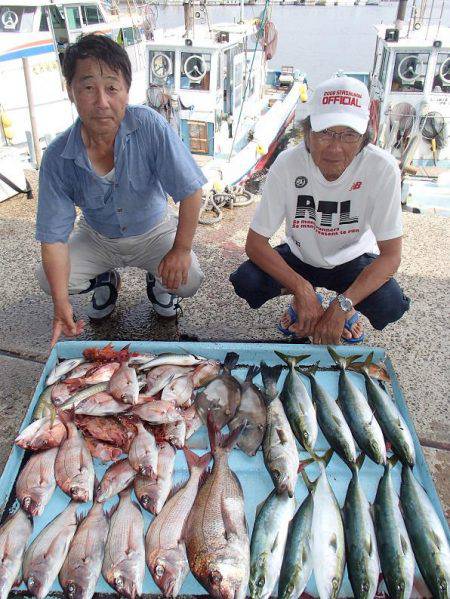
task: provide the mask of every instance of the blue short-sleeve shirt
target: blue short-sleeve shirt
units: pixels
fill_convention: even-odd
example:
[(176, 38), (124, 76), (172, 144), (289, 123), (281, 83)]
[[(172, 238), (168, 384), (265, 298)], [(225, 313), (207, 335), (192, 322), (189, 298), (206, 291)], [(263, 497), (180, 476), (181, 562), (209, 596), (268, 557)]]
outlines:
[(80, 208), (86, 221), (94, 230), (109, 238), (119, 238), (143, 234), (161, 222), (166, 215), (168, 194), (178, 203), (204, 185), (206, 178), (179, 137), (163, 117), (151, 108), (143, 106), (128, 106), (123, 120), (116, 135), (114, 150), (114, 178), (109, 181), (95, 173), (90, 163), (81, 135), (81, 122), (79, 118), (71, 127), (52, 142), (45, 152), (41, 166), (39, 181), (39, 195), (36, 230), (36, 240), (46, 243), (67, 242), (74, 225), (76, 214), (75, 205)]

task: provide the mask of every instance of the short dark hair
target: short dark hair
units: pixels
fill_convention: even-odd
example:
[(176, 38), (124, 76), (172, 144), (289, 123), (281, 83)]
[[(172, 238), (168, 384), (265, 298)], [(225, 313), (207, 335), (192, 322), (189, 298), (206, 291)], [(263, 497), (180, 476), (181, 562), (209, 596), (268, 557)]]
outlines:
[[(310, 116), (308, 116), (301, 121), (301, 125), (305, 142), (305, 145), (309, 153), (309, 148), (307, 139), (312, 129), (311, 125)], [(367, 127), (366, 131), (363, 135), (362, 145), (361, 146), (361, 150), (370, 143), (372, 143), (373, 134), (371, 124), (370, 126), (370, 122)]]
[(121, 72), (129, 90), (132, 79), (131, 63), (127, 53), (120, 45), (107, 36), (93, 33), (83, 36), (76, 42), (68, 46), (64, 54), (63, 69), (63, 74), (69, 87), (72, 83), (75, 73), (77, 60), (83, 60), (89, 58), (93, 58), (103, 62), (110, 68), (116, 72)]

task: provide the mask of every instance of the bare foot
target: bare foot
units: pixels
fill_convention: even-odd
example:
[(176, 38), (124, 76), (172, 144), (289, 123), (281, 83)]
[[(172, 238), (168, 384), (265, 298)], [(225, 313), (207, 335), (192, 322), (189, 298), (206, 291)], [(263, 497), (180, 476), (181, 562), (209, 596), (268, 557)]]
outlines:
[[(358, 321), (354, 323), (351, 327), (351, 331), (344, 327), (342, 334), (342, 338), (347, 339), (355, 338), (359, 338), (363, 333), (363, 324), (360, 318)], [(356, 310), (353, 309), (346, 320), (348, 320), (355, 314)]]

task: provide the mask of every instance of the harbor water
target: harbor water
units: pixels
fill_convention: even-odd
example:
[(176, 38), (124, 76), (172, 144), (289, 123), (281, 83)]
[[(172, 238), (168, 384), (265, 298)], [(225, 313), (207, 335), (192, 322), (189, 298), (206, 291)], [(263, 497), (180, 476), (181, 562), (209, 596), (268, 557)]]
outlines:
[[(376, 38), (374, 26), (381, 23), (394, 23), (397, 11), (397, 2), (390, 2), (377, 5), (335, 6), (310, 6), (274, 4), (271, 8), (271, 17), (278, 30), (278, 45), (274, 58), (268, 63), (270, 69), (279, 69), (284, 65), (289, 65), (306, 73), (311, 90), (321, 81), (332, 76), (340, 69), (347, 71), (370, 71), (372, 67)], [(158, 16), (156, 26), (166, 28), (184, 24), (183, 7), (174, 5), (164, 6), (159, 5), (157, 9)], [(210, 23), (239, 20), (239, 6), (209, 6), (208, 11)], [(260, 5), (245, 5), (244, 18), (249, 19), (259, 16), (264, 8)], [(442, 25), (450, 25), (450, 2), (445, 2), (442, 17)], [(409, 18), (412, 1), (409, 4), (405, 15)], [(433, 16), (437, 18), (441, 12), (436, 9)]]

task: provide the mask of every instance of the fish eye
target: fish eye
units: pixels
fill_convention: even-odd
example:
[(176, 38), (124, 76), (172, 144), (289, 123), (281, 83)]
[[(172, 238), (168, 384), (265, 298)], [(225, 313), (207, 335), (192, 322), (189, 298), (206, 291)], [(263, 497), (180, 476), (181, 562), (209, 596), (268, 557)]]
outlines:
[(259, 577), (256, 584), (257, 584), (257, 586), (261, 588), (264, 587), (265, 581), (265, 580), (264, 576), (260, 576), (262, 577)]
[(155, 574), (157, 577), (161, 577), (164, 574), (165, 570), (164, 566), (160, 564), (158, 564), (155, 569)]
[(370, 587), (370, 586), (367, 580), (364, 580), (361, 586), (362, 593), (363, 592), (368, 592)]
[(122, 589), (124, 585), (124, 580), (122, 576), (121, 575), (117, 575), (119, 576), (116, 576), (114, 581), (116, 586), (118, 589)]
[(401, 580), (401, 582), (400, 580), (397, 586), (397, 588), (399, 591), (403, 591), (405, 587), (405, 582)]
[(308, 440), (309, 438), (309, 433), (305, 431), (303, 437), (304, 435), (304, 438)]
[(332, 586), (334, 590), (337, 590), (339, 587), (339, 582), (337, 578), (335, 576), (332, 580)]
[(27, 585), (30, 589), (34, 587), (35, 583), (35, 580), (33, 576), (29, 577), (27, 581)]
[(76, 585), (72, 582), (68, 584), (67, 589), (68, 594), (69, 598), (71, 598), (75, 596), (76, 590)]

